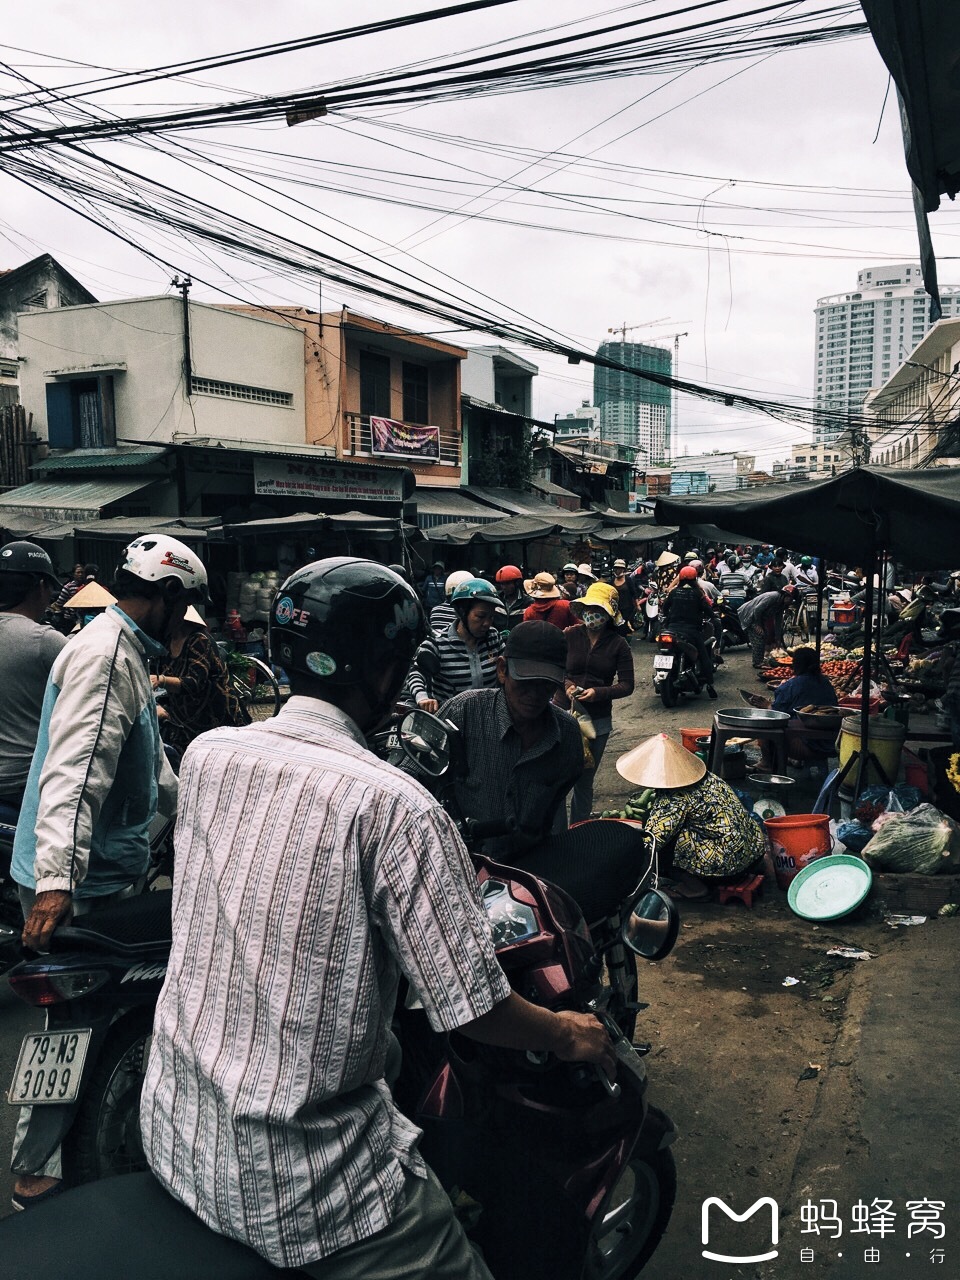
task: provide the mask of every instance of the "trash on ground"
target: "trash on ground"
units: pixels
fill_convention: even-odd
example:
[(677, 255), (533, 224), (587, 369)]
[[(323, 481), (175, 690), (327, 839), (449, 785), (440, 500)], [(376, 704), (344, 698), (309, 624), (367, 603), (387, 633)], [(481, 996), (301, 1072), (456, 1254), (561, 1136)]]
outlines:
[(788, 987), (799, 984), (799, 980), (795, 977), (789, 976), (784, 979), (782, 984), (784, 987)]
[(826, 953), (829, 956), (839, 956), (847, 959), (864, 960), (875, 958), (875, 954), (865, 949), (848, 946), (840, 946), (829, 949)]
[(798, 1082), (817, 1078), (820, 1068), (811, 1065), (804, 1069), (798, 1077)]
[(942, 917), (948, 917), (956, 915), (960, 912), (960, 904), (956, 903), (946, 903), (938, 910), (938, 915)]
[(924, 915), (916, 915), (893, 914), (885, 917), (885, 922), (892, 927), (921, 925), (927, 921), (928, 917)]

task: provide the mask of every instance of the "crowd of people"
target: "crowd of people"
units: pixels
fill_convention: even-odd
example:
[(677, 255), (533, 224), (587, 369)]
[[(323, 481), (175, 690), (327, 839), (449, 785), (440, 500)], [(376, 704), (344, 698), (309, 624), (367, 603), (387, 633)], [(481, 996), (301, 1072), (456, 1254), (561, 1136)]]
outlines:
[[(59, 923), (138, 893), (149, 862), (149, 828), (156, 814), (177, 808), (172, 951), (154, 1026), (141, 1110), (144, 1153), (160, 1184), (216, 1231), (247, 1243), (274, 1264), (326, 1277), (393, 1273), (391, 1258), (411, 1258), (408, 1275), (490, 1278), (417, 1151), (417, 1131), (398, 1110), (390, 1092), (391, 1014), (402, 975), (434, 1030), (616, 1070), (605, 1028), (591, 1014), (548, 1012), (512, 991), (493, 949), (457, 818), (512, 820), (490, 850), (521, 865), (548, 838), (591, 815), (594, 779), (612, 730), (614, 705), (635, 691), (633, 638), (645, 633), (639, 602), (653, 589), (672, 628), (709, 628), (717, 600), (746, 580), (740, 618), (768, 644), (782, 601), (817, 584), (817, 565), (770, 548), (666, 556), (633, 566), (616, 559), (606, 574), (569, 561), (554, 574), (504, 563), (489, 576), (437, 566), (416, 586), (389, 567), (345, 556), (304, 565), (283, 583), (270, 620), (270, 654), (289, 676), (291, 695), (275, 720), (243, 725), (200, 612), (208, 575), (196, 552), (172, 538), (147, 534), (130, 543), (109, 586), (114, 601), (67, 638), (42, 621), (62, 591), (47, 555), (29, 542), (0, 547), (0, 799), (21, 808), (11, 869), (22, 899), (25, 944), (44, 951)], [(626, 779), (655, 793), (649, 816), (677, 897), (696, 899), (753, 868), (763, 853), (761, 831), (729, 786), (664, 734), (622, 753), (616, 767)], [(372, 754), (366, 742), (403, 699), (440, 714), (458, 728), (465, 758), (443, 805), (415, 770), (398, 770)], [(59, 1152), (37, 1166), (21, 1154), (31, 1114), (24, 1109), (14, 1150), (15, 1206), (28, 1209), (62, 1191)], [(777, 694), (780, 703), (826, 698), (813, 655)], [(164, 748), (164, 724), (182, 755), (178, 779)]]

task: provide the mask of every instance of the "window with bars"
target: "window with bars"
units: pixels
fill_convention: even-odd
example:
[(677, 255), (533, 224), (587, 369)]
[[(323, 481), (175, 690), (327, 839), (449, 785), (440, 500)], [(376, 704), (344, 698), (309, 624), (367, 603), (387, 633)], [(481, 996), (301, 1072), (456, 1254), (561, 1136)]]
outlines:
[(191, 377), (191, 394), (206, 395), (235, 400), (293, 408), (294, 398), (292, 393), (198, 377)]

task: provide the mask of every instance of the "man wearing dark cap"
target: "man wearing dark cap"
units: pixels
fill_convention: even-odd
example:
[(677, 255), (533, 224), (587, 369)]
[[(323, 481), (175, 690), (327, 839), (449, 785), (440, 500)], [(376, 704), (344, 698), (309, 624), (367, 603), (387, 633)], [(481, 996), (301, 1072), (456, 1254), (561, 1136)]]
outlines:
[(565, 798), (583, 769), (583, 738), (573, 717), (552, 703), (553, 694), (563, 686), (566, 661), (566, 640), (562, 632), (549, 623), (535, 620), (523, 622), (510, 632), (503, 655), (498, 659), (497, 689), (471, 689), (451, 697), (438, 713), (460, 728), (466, 760), (465, 772), (455, 784), (455, 799), (463, 817), (483, 821), (513, 819), (517, 828), (512, 835), (493, 839), (485, 844), (485, 851), (499, 855), (519, 853), (552, 832), (566, 828)]
[(50, 668), (66, 641), (56, 630), (40, 623), (60, 588), (49, 557), (38, 545), (25, 541), (14, 541), (0, 547), (0, 802), (19, 809), (37, 741), (44, 693)]

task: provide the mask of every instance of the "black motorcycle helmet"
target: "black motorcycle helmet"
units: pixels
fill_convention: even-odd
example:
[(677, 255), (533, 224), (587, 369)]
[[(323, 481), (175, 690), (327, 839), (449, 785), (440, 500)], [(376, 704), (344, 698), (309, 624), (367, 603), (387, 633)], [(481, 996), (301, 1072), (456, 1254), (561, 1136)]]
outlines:
[(52, 592), (59, 591), (61, 584), (55, 574), (49, 555), (34, 542), (19, 540), (6, 543), (0, 550), (0, 609), (13, 608), (22, 602), (37, 582), (44, 578), (49, 584)]
[[(270, 656), (288, 672), (310, 676), (317, 685), (336, 690), (354, 689), (364, 696), (372, 711), (379, 712), (390, 706), (399, 692), (416, 651), (427, 632), (423, 610), (415, 589), (390, 569), (371, 561), (350, 557), (331, 557), (302, 566), (282, 584), (275, 598), (269, 626)], [(395, 673), (389, 689), (380, 688), (382, 673), (392, 665)]]

